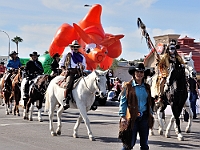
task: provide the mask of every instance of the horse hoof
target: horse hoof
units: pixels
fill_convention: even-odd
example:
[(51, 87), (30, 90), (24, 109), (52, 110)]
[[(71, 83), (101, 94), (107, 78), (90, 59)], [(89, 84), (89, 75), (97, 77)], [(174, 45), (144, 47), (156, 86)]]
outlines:
[(61, 135), (61, 131), (59, 129), (56, 133), (57, 135)]
[(41, 119), (37, 120), (40, 122), (43, 122), (43, 120)]
[(51, 133), (52, 136), (57, 136), (57, 134), (55, 133)]
[(186, 129), (185, 131), (186, 133), (190, 133), (191, 132), (190, 129)]
[(31, 118), (29, 118), (29, 121), (33, 121), (33, 119)]
[(74, 139), (75, 138), (79, 138), (80, 137), (76, 134), (73, 134)]
[(9, 112), (7, 110), (5, 114), (8, 115), (9, 115)]
[(167, 138), (170, 138), (170, 135), (165, 134), (166, 139)]
[(178, 137), (178, 141), (184, 141), (184, 138), (182, 137)]
[(90, 142), (91, 141), (95, 141), (95, 138), (93, 137), (89, 137)]
[(20, 113), (18, 113), (17, 116), (20, 116)]
[(150, 136), (154, 136), (155, 135), (153, 131), (150, 131), (149, 134)]
[(15, 116), (16, 116), (16, 113), (12, 114)]
[(163, 135), (163, 131), (161, 130), (158, 131), (159, 135)]

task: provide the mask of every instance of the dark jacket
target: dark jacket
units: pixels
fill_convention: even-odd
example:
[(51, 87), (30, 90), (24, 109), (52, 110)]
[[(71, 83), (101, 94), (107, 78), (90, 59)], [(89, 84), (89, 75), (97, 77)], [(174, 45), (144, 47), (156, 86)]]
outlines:
[(55, 73), (57, 73), (59, 66), (59, 62), (58, 64), (57, 59), (56, 61), (55, 58), (51, 64), (51, 70)]
[[(25, 70), (27, 75), (29, 76), (31, 74), (41, 74), (45, 71), (44, 70), (40, 61), (36, 60), (37, 61), (29, 60), (26, 65)], [(35, 64), (36, 63), (38, 64)]]

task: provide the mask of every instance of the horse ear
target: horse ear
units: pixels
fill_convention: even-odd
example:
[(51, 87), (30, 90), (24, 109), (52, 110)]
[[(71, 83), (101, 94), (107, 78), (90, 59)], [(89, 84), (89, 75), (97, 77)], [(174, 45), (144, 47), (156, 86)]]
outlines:
[(95, 74), (98, 76), (99, 76), (99, 72), (96, 70), (94, 70)]
[(108, 72), (108, 70), (105, 70), (103, 73), (105, 76)]
[(192, 58), (192, 52), (190, 52), (189, 55), (190, 58)]

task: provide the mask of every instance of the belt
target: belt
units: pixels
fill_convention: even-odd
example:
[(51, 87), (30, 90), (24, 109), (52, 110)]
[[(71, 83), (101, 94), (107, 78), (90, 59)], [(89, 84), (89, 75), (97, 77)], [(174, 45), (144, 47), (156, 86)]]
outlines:
[(143, 111), (145, 112), (138, 112), (137, 116), (140, 117), (144, 116), (142, 115), (147, 115), (147, 111)]

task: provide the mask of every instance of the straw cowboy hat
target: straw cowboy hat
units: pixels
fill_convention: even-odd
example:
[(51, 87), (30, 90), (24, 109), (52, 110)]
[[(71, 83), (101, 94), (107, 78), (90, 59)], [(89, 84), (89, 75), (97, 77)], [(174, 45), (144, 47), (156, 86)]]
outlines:
[(79, 41), (75, 40), (70, 44), (68, 45), (71, 47), (81, 47), (78, 42)]
[(35, 51), (31, 54), (29, 54), (30, 57), (35, 56), (39, 57), (40, 55), (36, 52)]
[(13, 51), (8, 55), (11, 56), (15, 54), (17, 55), (18, 53), (15, 51)]
[(135, 64), (135, 66), (131, 66), (128, 70), (128, 73), (132, 76), (133, 75), (135, 71), (145, 71), (145, 68), (143, 63), (139, 63)]

